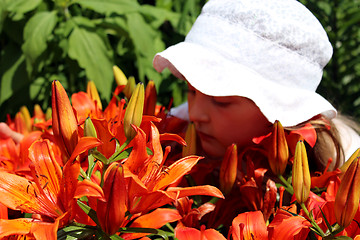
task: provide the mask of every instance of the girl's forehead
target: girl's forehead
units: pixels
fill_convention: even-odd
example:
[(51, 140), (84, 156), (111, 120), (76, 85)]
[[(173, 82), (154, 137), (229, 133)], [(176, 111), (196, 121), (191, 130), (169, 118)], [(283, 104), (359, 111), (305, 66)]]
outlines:
[(213, 96), (205, 94), (200, 91), (193, 86), (188, 82), (187, 83), (189, 89), (194, 90), (204, 95), (210, 97), (208, 98), (213, 98), (221, 100), (226, 100), (237, 101), (248, 102), (255, 103), (252, 100), (246, 97), (242, 96), (235, 96), (237, 95), (229, 96)]

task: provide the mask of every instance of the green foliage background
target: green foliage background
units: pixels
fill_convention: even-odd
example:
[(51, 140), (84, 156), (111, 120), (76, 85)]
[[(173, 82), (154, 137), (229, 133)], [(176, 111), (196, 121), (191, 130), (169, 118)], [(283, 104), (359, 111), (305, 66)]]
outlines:
[[(155, 54), (169, 46), (183, 40), (200, 11), (206, 0), (57, 0), (0, 0), (0, 120), (4, 121), (7, 113), (13, 115), (25, 104), (31, 111), (36, 102), (46, 109), (49, 103), (51, 82), (55, 79), (60, 80), (70, 94), (85, 89), (87, 80), (93, 80), (97, 86), (104, 101), (108, 101), (115, 86), (112, 70), (114, 64), (119, 66), (127, 76), (134, 76), (139, 81), (145, 82), (151, 79), (155, 81), (159, 96), (159, 101), (166, 106), (172, 97), (176, 106), (185, 100), (184, 83), (175, 79), (167, 72), (159, 74), (152, 68), (152, 59)], [(327, 31), (334, 48), (334, 56), (326, 68), (323, 80), (318, 91), (344, 113), (360, 118), (360, 43), (360, 0), (301, 0), (305, 5), (317, 16)]]

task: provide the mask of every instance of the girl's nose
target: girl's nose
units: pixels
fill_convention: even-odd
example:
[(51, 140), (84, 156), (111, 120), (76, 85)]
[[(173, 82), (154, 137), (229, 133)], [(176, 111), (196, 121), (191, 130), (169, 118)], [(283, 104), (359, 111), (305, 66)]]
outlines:
[(194, 97), (188, 98), (189, 112), (189, 120), (195, 123), (205, 123), (210, 121), (210, 118), (208, 113), (209, 109), (209, 106), (208, 102), (210, 98), (210, 97), (201, 93), (197, 91)]

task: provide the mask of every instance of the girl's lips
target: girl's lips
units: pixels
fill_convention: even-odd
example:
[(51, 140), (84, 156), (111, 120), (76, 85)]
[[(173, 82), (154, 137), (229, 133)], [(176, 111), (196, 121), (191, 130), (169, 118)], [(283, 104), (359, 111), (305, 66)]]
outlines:
[(206, 134), (202, 132), (198, 132), (198, 134), (201, 140), (203, 141), (207, 141), (212, 139), (214, 138), (210, 135)]

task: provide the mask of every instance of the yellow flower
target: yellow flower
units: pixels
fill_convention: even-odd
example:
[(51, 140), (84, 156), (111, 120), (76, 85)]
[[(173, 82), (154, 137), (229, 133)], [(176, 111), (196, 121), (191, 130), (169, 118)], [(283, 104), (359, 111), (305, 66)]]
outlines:
[(292, 172), (292, 181), (294, 192), (296, 199), (299, 204), (304, 203), (308, 198), (310, 192), (311, 180), (309, 168), (308, 163), (308, 159), (304, 142), (301, 140), (297, 142), (297, 143), (295, 151), (293, 167)]
[(98, 92), (96, 86), (93, 81), (89, 81), (87, 85), (87, 93), (94, 102), (96, 102), (96, 106), (101, 110), (102, 110), (102, 105), (100, 97)]
[(130, 140), (133, 139), (136, 134), (136, 131), (131, 127), (131, 123), (132, 124), (136, 126), (139, 127), (142, 121), (144, 102), (144, 87), (142, 83), (139, 83), (133, 93), (127, 106), (124, 118), (124, 129), (125, 135), (129, 141)]
[(124, 73), (123, 72), (118, 66), (114, 65), (113, 68), (113, 72), (115, 79), (116, 82), (118, 86), (125, 85), (126, 85), (128, 81)]

